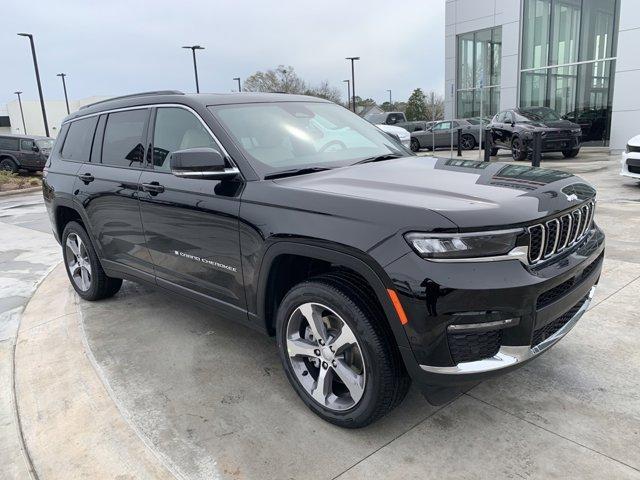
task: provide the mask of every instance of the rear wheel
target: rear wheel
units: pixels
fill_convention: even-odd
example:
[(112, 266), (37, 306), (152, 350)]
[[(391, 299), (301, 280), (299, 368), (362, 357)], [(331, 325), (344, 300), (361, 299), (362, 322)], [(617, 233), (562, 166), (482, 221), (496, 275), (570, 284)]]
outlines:
[(494, 147), (492, 148), (491, 148), (490, 152), (490, 156), (496, 156), (498, 153), (499, 149)]
[(476, 144), (475, 138), (471, 135), (467, 134), (463, 134), (461, 138), (461, 145), (462, 149), (467, 150), (471, 150), (475, 148)]
[(580, 150), (578, 147), (577, 149), (567, 150), (563, 151), (562, 153), (565, 159), (566, 158), (575, 158), (578, 154)]
[(374, 312), (364, 299), (367, 294), (359, 293), (346, 281), (327, 274), (297, 285), (288, 292), (280, 305), (277, 315), (277, 344), (282, 363), (288, 379), (296, 392), (311, 410), (326, 421), (348, 428), (363, 427), (382, 417), (398, 404), (407, 393), (409, 381), (396, 348)]
[(62, 237), (63, 256), (67, 274), (72, 285), (76, 291), (83, 299), (92, 301), (111, 297), (118, 292), (122, 284), (122, 279), (108, 277), (103, 270), (97, 255), (83, 226), (76, 222), (69, 222), (64, 229)]
[(514, 160), (519, 161), (525, 160), (527, 157), (527, 148), (519, 137), (515, 137), (512, 141), (512, 156)]
[(416, 152), (417, 152), (420, 150), (420, 146), (419, 142), (415, 137), (414, 139), (412, 136), (410, 145), (411, 151)]
[(11, 159), (7, 158), (3, 158), (5, 159), (0, 160), (0, 171), (6, 171), (12, 173), (17, 173), (18, 169), (18, 165)]

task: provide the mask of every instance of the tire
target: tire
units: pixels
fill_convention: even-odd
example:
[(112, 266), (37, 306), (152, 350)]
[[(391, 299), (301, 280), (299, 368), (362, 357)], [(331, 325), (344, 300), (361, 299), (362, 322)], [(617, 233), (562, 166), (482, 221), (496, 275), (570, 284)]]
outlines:
[(499, 149), (494, 147), (495, 148), (491, 148), (490, 152), (490, 156), (496, 156), (498, 153)]
[(461, 145), (462, 149), (467, 150), (473, 150), (476, 146), (476, 142), (475, 138), (471, 135), (467, 134), (463, 134), (461, 138)]
[(8, 158), (3, 158), (5, 159), (0, 160), (0, 171), (7, 171), (11, 173), (17, 173), (18, 171), (18, 166), (12, 159)]
[(578, 147), (577, 149), (567, 150), (563, 151), (562, 153), (565, 159), (566, 158), (575, 158), (578, 154), (580, 150)]
[(527, 148), (519, 137), (515, 137), (512, 141), (512, 145), (511, 147), (513, 160), (520, 161), (527, 159)]
[(420, 150), (420, 146), (419, 141), (415, 138), (411, 138), (410, 148), (412, 152), (417, 152)]
[(122, 279), (109, 277), (105, 273), (86, 231), (82, 225), (72, 221), (67, 224), (62, 235), (62, 244), (64, 264), (70, 282), (80, 297), (86, 300), (93, 301), (111, 297), (118, 292), (122, 284)]
[[(358, 283), (339, 273), (329, 273), (301, 283), (291, 289), (283, 299), (278, 309), (276, 321), (276, 333), (278, 350), (288, 380), (307, 407), (324, 420), (339, 426), (349, 428), (363, 427), (381, 418), (401, 402), (409, 389), (410, 382), (389, 328), (373, 306), (374, 301), (364, 288), (358, 287)], [(325, 341), (316, 338), (307, 319), (312, 316), (323, 319)], [(354, 340), (346, 350), (335, 349), (339, 352), (335, 357), (338, 363), (333, 367), (331, 353), (326, 350), (338, 344), (343, 335)], [(313, 396), (322, 372), (332, 379), (324, 395)], [(349, 367), (350, 378), (357, 379), (350, 383), (359, 387), (350, 389), (339, 379), (344, 378), (345, 365)], [(289, 355), (299, 344), (305, 347), (296, 354)]]

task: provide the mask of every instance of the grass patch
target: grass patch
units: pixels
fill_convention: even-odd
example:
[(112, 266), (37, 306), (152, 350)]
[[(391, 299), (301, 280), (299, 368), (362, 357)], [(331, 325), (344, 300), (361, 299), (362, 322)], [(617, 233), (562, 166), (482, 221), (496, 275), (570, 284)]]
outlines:
[(6, 191), (23, 189), (33, 187), (41, 186), (41, 181), (39, 177), (25, 176), (5, 171), (0, 171), (0, 191)]

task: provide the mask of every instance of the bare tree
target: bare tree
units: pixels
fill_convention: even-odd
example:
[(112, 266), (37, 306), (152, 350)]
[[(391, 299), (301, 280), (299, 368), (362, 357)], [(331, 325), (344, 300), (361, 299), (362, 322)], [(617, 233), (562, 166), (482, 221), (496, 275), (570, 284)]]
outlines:
[(341, 93), (339, 89), (335, 87), (331, 86), (328, 80), (324, 80), (316, 87), (312, 87), (308, 88), (305, 94), (321, 98), (337, 103), (341, 103)]
[(426, 117), (427, 120), (440, 120), (444, 119), (444, 99), (442, 95), (437, 93), (431, 90), (425, 97)]
[(263, 72), (259, 71), (247, 77), (243, 84), (243, 90), (251, 92), (270, 92), (311, 95), (329, 100), (336, 103), (341, 103), (341, 94), (339, 89), (330, 85), (327, 80), (322, 81), (319, 85), (315, 86), (310, 85), (296, 74), (295, 69), (291, 66), (280, 65), (275, 69), (270, 69)]

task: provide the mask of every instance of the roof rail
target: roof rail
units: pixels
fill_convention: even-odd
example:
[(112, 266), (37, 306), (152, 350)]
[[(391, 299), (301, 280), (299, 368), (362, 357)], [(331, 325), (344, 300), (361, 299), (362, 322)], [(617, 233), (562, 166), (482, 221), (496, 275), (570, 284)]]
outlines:
[(114, 97), (89, 104), (80, 107), (80, 109), (85, 109), (102, 103), (109, 102), (116, 100), (127, 99), (131, 98), (148, 96), (159, 95), (184, 95), (184, 92), (177, 90), (160, 90), (158, 91), (153, 91), (143, 92), (121, 96)]

